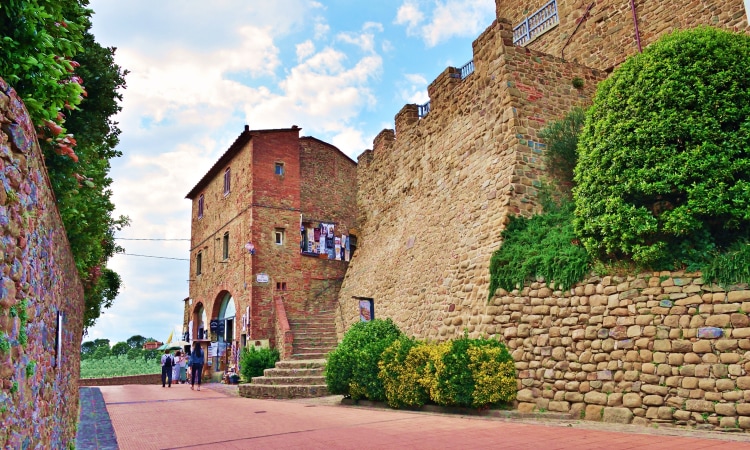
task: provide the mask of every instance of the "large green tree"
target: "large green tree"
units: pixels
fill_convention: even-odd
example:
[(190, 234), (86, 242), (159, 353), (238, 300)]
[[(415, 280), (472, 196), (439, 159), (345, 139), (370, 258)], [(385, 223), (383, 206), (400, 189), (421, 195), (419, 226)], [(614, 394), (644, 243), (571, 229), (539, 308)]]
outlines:
[(119, 275), (106, 267), (107, 260), (119, 250), (114, 241), (114, 233), (129, 222), (126, 217), (113, 217), (114, 206), (111, 201), (110, 159), (121, 156), (116, 148), (120, 131), (112, 117), (120, 110), (121, 90), (125, 88), (125, 71), (114, 62), (115, 49), (102, 47), (89, 32), (91, 26), (88, 0), (7, 0), (0, 4), (0, 75), (15, 88), (24, 101), (38, 130), (50, 178), (80, 277), (84, 283), (86, 307), (84, 315), (84, 328), (92, 326), (103, 309), (112, 305), (121, 284)]
[(580, 138), (578, 164), (575, 170), (575, 228), (585, 246), (594, 256), (605, 259), (631, 258), (640, 265), (666, 269), (702, 264), (714, 249), (724, 249), (750, 235), (750, 36), (706, 27), (669, 34), (651, 45), (641, 54), (630, 58), (599, 86)]

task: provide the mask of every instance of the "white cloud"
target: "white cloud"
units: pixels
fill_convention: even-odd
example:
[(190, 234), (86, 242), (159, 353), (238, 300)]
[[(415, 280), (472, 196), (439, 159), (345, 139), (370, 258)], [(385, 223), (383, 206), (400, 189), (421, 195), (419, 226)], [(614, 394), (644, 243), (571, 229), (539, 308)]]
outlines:
[(395, 23), (401, 25), (407, 25), (407, 33), (413, 33), (419, 24), (423, 22), (424, 16), (418, 5), (411, 0), (406, 0), (398, 9)]
[(408, 36), (420, 36), (428, 47), (433, 47), (453, 37), (460, 37), (475, 36), (487, 27), (495, 17), (495, 0), (436, 0), (428, 2), (434, 7), (428, 22), (424, 24), (424, 16), (419, 5), (412, 0), (406, 0), (398, 10), (395, 24), (406, 25)]
[(356, 162), (358, 155), (367, 148), (371, 148), (374, 136), (365, 138), (361, 130), (350, 127), (346, 127), (333, 136), (331, 143), (340, 149)]
[(427, 80), (422, 74), (405, 74), (403, 79), (398, 84), (398, 88), (401, 99), (407, 103), (420, 104), (426, 103), (429, 99), (426, 88), (429, 85)]
[(302, 43), (301, 43), (296, 46), (296, 53), (298, 62), (300, 62), (315, 52), (315, 46), (311, 40), (308, 40)]

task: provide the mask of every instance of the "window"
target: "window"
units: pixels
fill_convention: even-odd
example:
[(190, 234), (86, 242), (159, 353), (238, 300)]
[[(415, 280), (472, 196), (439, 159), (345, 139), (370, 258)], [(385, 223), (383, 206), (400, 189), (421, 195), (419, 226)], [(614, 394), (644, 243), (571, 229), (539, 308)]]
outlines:
[(284, 229), (276, 228), (274, 234), (275, 244), (279, 245), (283, 245), (284, 243)]
[(199, 197), (198, 202), (198, 217), (199, 219), (203, 217), (204, 213), (204, 196), (202, 193)]
[(276, 285), (276, 290), (285, 291), (287, 290), (286, 282), (277, 282)]
[(276, 164), (275, 162), (275, 175), (282, 176), (285, 174), (284, 167), (284, 163), (277, 162)]
[(227, 168), (224, 173), (224, 194), (225, 196), (229, 194), (230, 193), (231, 185), (231, 172), (230, 168)]
[(223, 260), (227, 260), (229, 257), (229, 233), (225, 232), (223, 236), (222, 243), (222, 256)]
[(202, 252), (198, 252), (196, 256), (196, 275), (201, 275), (202, 273)]

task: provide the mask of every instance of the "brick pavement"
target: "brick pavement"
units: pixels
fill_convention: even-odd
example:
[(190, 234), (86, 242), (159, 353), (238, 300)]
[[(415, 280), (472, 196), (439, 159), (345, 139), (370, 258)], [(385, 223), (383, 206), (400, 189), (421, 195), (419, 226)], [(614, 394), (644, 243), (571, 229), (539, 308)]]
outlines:
[(104, 386), (100, 388), (121, 449), (391, 449), (398, 448), (421, 449), (467, 448), (580, 449), (737, 449), (750, 449), (750, 435), (735, 433), (705, 432), (664, 427), (657, 429), (628, 425), (618, 425), (573, 421), (543, 421), (491, 418), (393, 410), (369, 407), (348, 407), (340, 405), (338, 397), (289, 401), (247, 399), (236, 396), (236, 386), (209, 384), (200, 392), (190, 390), (189, 386), (177, 385), (169, 389), (148, 385)]

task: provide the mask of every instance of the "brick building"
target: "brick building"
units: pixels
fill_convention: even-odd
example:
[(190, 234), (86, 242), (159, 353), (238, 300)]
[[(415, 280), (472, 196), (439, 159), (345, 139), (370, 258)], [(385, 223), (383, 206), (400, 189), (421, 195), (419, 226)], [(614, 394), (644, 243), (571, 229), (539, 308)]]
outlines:
[(356, 241), (351, 235), (356, 219), (356, 164), (336, 147), (312, 137), (299, 137), (300, 128), (251, 130), (246, 126), (243, 132), (186, 196), (192, 201), (189, 297), (185, 302), (184, 330), (188, 341), (201, 341), (208, 351), (210, 371), (222, 371), (230, 366), (239, 348), (247, 345), (279, 347), (284, 358), (291, 356), (293, 335), (289, 323), (328, 308), (335, 300)]

